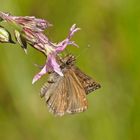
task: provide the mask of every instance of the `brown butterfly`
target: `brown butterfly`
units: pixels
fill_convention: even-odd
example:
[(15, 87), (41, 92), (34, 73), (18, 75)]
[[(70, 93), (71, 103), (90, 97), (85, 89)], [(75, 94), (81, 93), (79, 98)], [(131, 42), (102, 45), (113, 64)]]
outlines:
[(40, 95), (41, 97), (45, 96), (45, 99), (48, 106), (50, 112), (51, 112), (55, 115), (61, 116), (65, 114), (72, 114), (82, 112), (86, 110), (88, 106), (87, 100), (86, 98), (86, 94), (88, 94), (97, 89), (101, 87), (100, 84), (99, 84), (90, 77), (83, 73), (79, 68), (75, 66), (75, 57), (72, 55), (67, 55), (66, 57), (59, 59), (60, 65), (61, 68), (64, 75), (65, 76), (60, 76), (56, 73), (54, 72), (50, 73), (48, 80), (43, 86), (41, 89), (41, 93)]

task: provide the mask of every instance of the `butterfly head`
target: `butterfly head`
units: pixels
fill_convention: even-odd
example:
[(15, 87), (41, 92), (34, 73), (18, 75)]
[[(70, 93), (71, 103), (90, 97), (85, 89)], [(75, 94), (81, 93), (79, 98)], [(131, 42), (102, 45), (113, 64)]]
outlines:
[(62, 69), (64, 68), (73, 66), (75, 64), (75, 60), (76, 60), (75, 56), (68, 54), (70, 55), (66, 55), (65, 57), (60, 59), (60, 65)]

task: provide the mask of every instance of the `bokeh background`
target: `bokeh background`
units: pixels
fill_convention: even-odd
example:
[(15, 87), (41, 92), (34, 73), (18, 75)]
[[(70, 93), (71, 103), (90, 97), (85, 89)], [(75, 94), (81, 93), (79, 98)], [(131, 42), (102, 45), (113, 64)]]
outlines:
[(64, 0), (22, 0), (0, 0), (0, 10), (4, 12), (9, 12), (14, 15), (20, 16), (33, 15), (37, 17), (46, 19), (55, 26), (53, 26), (45, 32), (53, 42), (59, 42), (65, 38), (69, 29), (73, 23), (76, 23), (82, 30), (75, 34), (73, 38), (80, 47), (79, 49), (74, 47), (69, 46), (66, 52), (70, 52), (78, 56), (77, 61), (77, 65), (85, 72), (101, 83), (102, 88), (87, 96), (89, 103), (89, 108), (86, 112), (75, 115), (60, 117), (55, 117), (49, 113), (44, 100), (40, 98), (39, 94), (41, 85), (46, 81), (46, 76), (33, 85), (31, 83), (33, 77), (39, 70), (33, 63), (44, 64), (45, 60), (44, 56), (29, 46), (28, 49), (28, 55), (25, 55), (21, 48), (17, 45), (0, 44), (0, 139), (4, 140), (84, 140), (140, 140), (140, 67), (140, 3), (138, 0), (72, 0), (68, 1)]

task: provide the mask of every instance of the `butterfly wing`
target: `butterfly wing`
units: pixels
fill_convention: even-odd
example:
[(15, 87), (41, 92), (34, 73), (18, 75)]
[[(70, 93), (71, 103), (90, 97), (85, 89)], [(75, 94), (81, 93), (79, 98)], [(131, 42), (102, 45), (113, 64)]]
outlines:
[(41, 90), (41, 95), (45, 95), (45, 99), (49, 109), (53, 114), (61, 116), (67, 113), (70, 114), (74, 113), (81, 112), (85, 111), (87, 108), (87, 103), (85, 91), (83, 87), (73, 71), (70, 69), (66, 69), (66, 70), (64, 73), (63, 71), (64, 75), (63, 77), (59, 76), (55, 73), (51, 74), (51, 81), (53, 81), (54, 82), (49, 82), (44, 85)]
[[(66, 85), (64, 77), (59, 76), (55, 73), (51, 73), (49, 78), (49, 82), (45, 83), (43, 87), (41, 89), (41, 95), (45, 96), (45, 99), (48, 106), (50, 113), (51, 111), (54, 115), (58, 115), (61, 116), (65, 114), (67, 107), (67, 97), (66, 95), (67, 91), (65, 87)], [(50, 82), (50, 78), (51, 80), (53, 82)]]
[(81, 71), (78, 67), (74, 66), (73, 68), (72, 66), (73, 71), (74, 71), (78, 78), (85, 90), (86, 94), (88, 94), (97, 89), (101, 87), (102, 86), (90, 77)]
[(67, 101), (67, 106), (68, 104), (66, 112), (69, 113), (75, 113), (82, 112), (86, 110), (88, 105), (86, 97), (85, 91), (82, 85), (79, 80), (75, 74), (72, 69), (69, 69), (65, 75), (66, 82), (67, 86), (67, 96), (68, 100)]

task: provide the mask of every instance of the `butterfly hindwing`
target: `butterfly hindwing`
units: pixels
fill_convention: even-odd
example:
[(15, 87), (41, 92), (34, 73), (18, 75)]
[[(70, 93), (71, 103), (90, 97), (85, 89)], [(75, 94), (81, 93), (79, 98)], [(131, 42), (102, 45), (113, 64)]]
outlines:
[(43, 85), (45, 86), (42, 87), (41, 94), (44, 94), (47, 105), (48, 105), (49, 111), (56, 115), (63, 116), (65, 112), (67, 107), (67, 100), (66, 93), (67, 93), (64, 88), (65, 88), (65, 79), (63, 77), (59, 76), (55, 73), (51, 73), (49, 78), (50, 80), (50, 76), (53, 82), (49, 82)]

